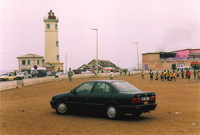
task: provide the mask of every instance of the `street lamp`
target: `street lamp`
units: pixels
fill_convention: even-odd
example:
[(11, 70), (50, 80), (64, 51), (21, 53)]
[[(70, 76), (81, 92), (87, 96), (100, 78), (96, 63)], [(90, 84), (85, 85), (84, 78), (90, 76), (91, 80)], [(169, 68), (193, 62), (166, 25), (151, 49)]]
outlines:
[(98, 72), (98, 29), (94, 28), (96, 29), (92, 29), (90, 30), (95, 30), (96, 32), (96, 76)]
[(138, 43), (136, 41), (135, 43), (137, 47), (137, 58), (138, 68), (138, 72), (139, 70), (139, 58), (138, 47)]

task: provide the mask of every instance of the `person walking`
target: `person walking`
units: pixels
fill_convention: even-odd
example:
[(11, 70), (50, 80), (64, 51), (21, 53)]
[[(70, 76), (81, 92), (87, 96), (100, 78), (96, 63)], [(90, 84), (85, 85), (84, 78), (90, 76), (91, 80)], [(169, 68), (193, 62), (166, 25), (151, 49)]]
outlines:
[(68, 73), (68, 78), (70, 81), (71, 83), (72, 79), (73, 73), (70, 67)]

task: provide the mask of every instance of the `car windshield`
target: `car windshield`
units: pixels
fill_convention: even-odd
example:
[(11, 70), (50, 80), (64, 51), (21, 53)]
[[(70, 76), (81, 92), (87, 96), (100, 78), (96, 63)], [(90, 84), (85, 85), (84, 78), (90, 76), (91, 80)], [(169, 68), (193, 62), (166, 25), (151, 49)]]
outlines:
[(114, 87), (116, 87), (119, 91), (120, 92), (138, 92), (142, 91), (140, 90), (134, 86), (127, 82), (114, 82), (112, 83)]

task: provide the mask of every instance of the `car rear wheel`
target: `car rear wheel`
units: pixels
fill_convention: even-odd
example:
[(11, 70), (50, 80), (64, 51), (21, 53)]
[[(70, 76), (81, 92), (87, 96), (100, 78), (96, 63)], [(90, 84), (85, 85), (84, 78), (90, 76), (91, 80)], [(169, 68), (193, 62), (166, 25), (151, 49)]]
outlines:
[(59, 101), (56, 105), (56, 112), (59, 114), (65, 114), (69, 112), (69, 109), (67, 104), (61, 101)]
[(120, 115), (119, 108), (118, 110), (117, 106), (113, 105), (108, 105), (106, 109), (106, 116), (110, 119), (118, 119)]

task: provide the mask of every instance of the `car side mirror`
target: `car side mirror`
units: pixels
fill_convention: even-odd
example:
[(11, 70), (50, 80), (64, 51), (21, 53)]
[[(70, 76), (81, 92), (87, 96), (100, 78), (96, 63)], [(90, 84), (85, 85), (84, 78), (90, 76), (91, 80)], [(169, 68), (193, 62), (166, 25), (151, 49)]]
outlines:
[(72, 95), (73, 94), (76, 94), (76, 91), (75, 90), (71, 90)]

